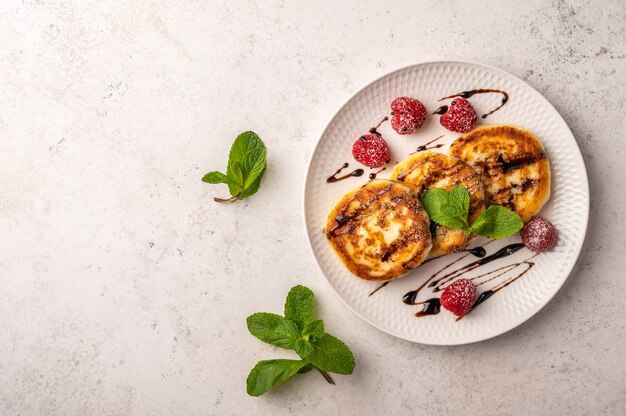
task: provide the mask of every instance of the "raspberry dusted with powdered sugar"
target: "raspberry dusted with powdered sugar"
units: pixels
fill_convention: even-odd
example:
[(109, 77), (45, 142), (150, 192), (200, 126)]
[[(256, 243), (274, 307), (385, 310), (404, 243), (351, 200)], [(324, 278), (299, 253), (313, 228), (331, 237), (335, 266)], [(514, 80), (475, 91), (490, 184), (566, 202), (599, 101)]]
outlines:
[(537, 252), (544, 252), (550, 250), (554, 245), (556, 241), (557, 235), (555, 227), (547, 220), (541, 217), (535, 217), (526, 223), (520, 232), (520, 235), (525, 246), (532, 251)]
[(391, 124), (392, 128), (398, 133), (402, 135), (410, 134), (423, 125), (428, 115), (427, 111), (423, 104), (418, 100), (410, 97), (397, 97), (391, 104), (392, 115)]
[(477, 299), (477, 293), (476, 288), (470, 280), (466, 279), (459, 279), (446, 288), (443, 292), (440, 301), (443, 307), (455, 315), (459, 317), (463, 316), (470, 312)]
[(352, 150), (352, 154), (356, 161), (370, 168), (375, 168), (383, 166), (391, 157), (389, 148), (385, 140), (380, 135), (374, 134), (368, 134), (361, 137), (354, 142)]
[(449, 108), (440, 118), (440, 124), (447, 129), (454, 132), (465, 133), (470, 131), (475, 127), (477, 120), (477, 114), (471, 103), (467, 100), (457, 96), (450, 104)]

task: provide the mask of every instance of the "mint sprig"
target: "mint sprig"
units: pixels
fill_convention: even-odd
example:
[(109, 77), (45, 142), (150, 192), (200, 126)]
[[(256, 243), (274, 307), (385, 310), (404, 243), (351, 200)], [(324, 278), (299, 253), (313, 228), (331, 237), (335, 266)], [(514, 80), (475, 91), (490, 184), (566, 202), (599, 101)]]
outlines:
[(471, 225), (470, 230), (476, 234), (496, 239), (506, 237), (517, 233), (523, 226), (523, 222), (518, 214), (504, 207), (496, 205), (490, 205)]
[(442, 189), (431, 189), (425, 192), (421, 199), (422, 203), (430, 216), (430, 219), (441, 225), (451, 228), (455, 228), (468, 229), (469, 195), (465, 189), (461, 187), (456, 187), (449, 192)]
[(496, 239), (502, 238), (515, 234), (523, 227), (523, 223), (518, 214), (504, 207), (496, 205), (490, 205), (470, 226), (468, 222), (470, 199), (468, 191), (460, 186), (455, 186), (452, 190), (448, 191), (441, 189), (430, 189), (425, 192), (420, 199), (431, 220), (446, 227), (460, 229), (480, 235)]
[(216, 171), (210, 172), (203, 176), (202, 181), (213, 184), (227, 184), (231, 197), (226, 199), (222, 198), (213, 198), (217, 202), (233, 202), (249, 197), (258, 191), (262, 177), (265, 171), (267, 158), (265, 145), (255, 132), (248, 131), (239, 135), (232, 144), (227, 165), (226, 174)]
[(294, 287), (289, 291), (285, 304), (285, 316), (269, 313), (255, 313), (247, 318), (247, 325), (250, 333), (263, 341), (276, 346), (288, 349), (294, 349), (302, 360), (290, 360), (284, 359), (260, 361), (251, 371), (247, 379), (247, 393), (252, 396), (260, 396), (275, 386), (298, 374), (317, 369), (329, 383), (334, 384), (327, 371), (339, 374), (351, 374), (355, 365), (353, 354), (347, 346), (340, 340), (324, 331), (323, 320), (313, 320), (313, 291), (300, 285)]

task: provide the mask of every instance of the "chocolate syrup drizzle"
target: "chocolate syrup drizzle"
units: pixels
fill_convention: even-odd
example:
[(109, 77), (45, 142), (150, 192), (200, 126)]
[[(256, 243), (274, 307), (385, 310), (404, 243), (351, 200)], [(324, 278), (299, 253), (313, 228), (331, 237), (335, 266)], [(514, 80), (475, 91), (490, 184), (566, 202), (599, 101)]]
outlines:
[[(464, 91), (460, 93), (455, 94), (441, 98), (439, 101), (456, 97), (469, 98), (476, 94), (493, 93), (497, 93), (502, 94), (502, 99), (500, 105), (491, 111), (481, 116), (483, 119), (497, 111), (501, 108), (508, 102), (509, 98), (509, 94), (505, 91), (494, 89), (473, 89), (475, 90)], [(434, 114), (439, 114), (441, 115), (448, 111), (448, 106), (443, 106), (435, 110)]]
[[(440, 312), (441, 306), (439, 296), (417, 302), (418, 294), (426, 287), (430, 288), (434, 294), (443, 290), (457, 278), (470, 271), (496, 260), (512, 255), (524, 247), (521, 243), (510, 244), (500, 249), (488, 256), (484, 247), (495, 240), (491, 240), (481, 246), (470, 249), (463, 250), (466, 254), (449, 263), (434, 273), (416, 289), (408, 292), (404, 295), (402, 301), (408, 305), (422, 305), (422, 310), (416, 313), (416, 317), (435, 315)], [(535, 254), (525, 260), (509, 264), (487, 272), (468, 278), (469, 280), (474, 281), (477, 288), (486, 284), (515, 270), (522, 268), (517, 275), (510, 277), (491, 288), (479, 294), (477, 300), (472, 309), (473, 310), (492, 296), (526, 274), (536, 263), (529, 261), (539, 254)], [(470, 255), (480, 258), (459, 268), (448, 270)], [(369, 294), (370, 297), (392, 281), (388, 281), (383, 283)], [(440, 258), (436, 257), (428, 259), (425, 263)], [(456, 321), (462, 318), (457, 316)], [(447, 270), (447, 274), (441, 274)]]
[(427, 316), (431, 315), (435, 315), (439, 313), (441, 308), (440, 298), (432, 298), (425, 301), (416, 303), (415, 304), (419, 304), (424, 305), (422, 311), (417, 312), (415, 315), (417, 317)]
[(384, 167), (382, 168), (376, 172), (373, 172), (369, 174), (369, 179), (371, 180), (376, 179), (377, 175), (381, 173), (383, 171), (387, 169)]
[[(520, 243), (515, 243), (504, 247), (492, 254), (442, 275), (440, 274), (467, 256), (467, 254), (447, 265), (435, 273), (420, 286), (416, 289), (408, 292), (403, 296), (403, 303), (410, 305), (423, 305), (423, 309), (415, 314), (416, 317), (420, 317), (438, 314), (440, 311), (440, 298), (433, 298), (418, 302), (416, 300), (419, 293), (424, 287), (431, 288), (432, 292), (434, 293), (444, 290), (452, 281), (466, 273), (488, 263), (513, 254), (521, 249), (524, 245)], [(469, 278), (473, 282), (487, 277), (487, 279), (474, 284), (477, 287), (481, 286), (498, 278), (518, 268), (527, 266), (515, 276), (510, 277), (492, 288), (480, 293), (477, 300), (472, 309), (477, 307), (499, 291), (508, 286), (528, 272), (533, 267), (535, 263), (529, 261), (537, 255), (537, 253), (526, 260), (520, 262), (512, 263), (476, 276)], [(462, 318), (457, 317), (456, 322)], [(475, 250), (483, 247), (477, 247)], [(481, 251), (477, 254), (483, 254)]]
[[(473, 310), (490, 298), (494, 294), (508, 286), (512, 283), (520, 278), (530, 270), (536, 263), (528, 261), (538, 255), (536, 254), (526, 260), (518, 263), (514, 263), (495, 270), (489, 273), (486, 273), (480, 276), (473, 277), (470, 281), (497, 271), (505, 269), (504, 271), (483, 282), (476, 285), (479, 286), (492, 280), (525, 264), (527, 267), (515, 276), (508, 279), (492, 288), (481, 293), (480, 294), (472, 308)], [(460, 316), (454, 321), (458, 322), (464, 316)]]
[(432, 113), (433, 115), (438, 114), (436, 115), (441, 115), (445, 114), (448, 110), (449, 107), (447, 105), (443, 105), (437, 109)]
[(382, 124), (384, 122), (388, 120), (388, 118), (386, 115), (376, 126), (369, 129), (369, 133), (381, 136), (381, 135), (377, 130)]
[(482, 258), (486, 256), (486, 251), (484, 248), (484, 246), (479, 246), (472, 249), (468, 249), (464, 251), (468, 252), (477, 257)]
[(368, 297), (371, 296), (384, 287), (388, 285), (391, 281), (388, 281), (384, 282), (374, 290), (370, 293), (369, 293)]
[[(483, 282), (476, 284), (477, 287), (505, 274), (521, 266), (526, 265), (527, 267), (515, 276), (510, 278), (490, 289), (481, 293), (478, 297), (471, 310), (473, 310), (492, 296), (518, 279), (528, 272), (535, 264), (529, 259), (518, 263), (513, 263), (490, 272), (470, 278), (473, 281), (480, 278), (500, 271), (501, 272)], [(415, 314), (416, 317), (420, 317), (439, 314), (441, 305), (440, 298), (432, 298), (419, 302), (413, 302), (412, 305), (423, 305), (423, 309)], [(458, 322), (462, 317), (461, 315), (460, 317), (456, 317), (455, 322)]]
[(436, 279), (431, 281), (428, 285), (429, 288), (433, 288), (433, 292), (437, 292), (443, 290), (445, 284), (466, 273), (488, 263), (513, 254), (525, 246), (523, 243), (515, 243), (504, 247), (493, 254), (482, 258), (444, 275)]
[[(475, 257), (482, 258), (486, 255), (486, 250), (483, 248), (495, 240), (491, 240), (480, 246), (470, 249), (462, 250), (465, 252), (470, 253), (463, 256), (456, 261), (452, 263), (440, 270), (435, 274), (437, 274), (446, 269), (450, 266), (461, 260), (465, 258), (470, 254), (474, 255)], [(384, 282), (369, 294), (368, 296), (371, 296), (391, 282), (392, 281)], [(432, 257), (425, 260), (421, 265), (423, 265), (431, 261), (439, 259), (441, 257)], [(431, 222), (431, 234), (434, 234), (432, 227), (433, 224), (437, 225), (435, 222)], [(337, 218), (335, 219), (339, 222)], [(422, 285), (420, 289), (424, 286)]]
[(535, 154), (526, 154), (522, 156), (512, 160), (506, 161), (501, 153), (496, 160), (499, 162), (504, 173), (508, 173), (509, 171), (521, 168), (526, 166), (532, 164), (539, 162), (547, 157), (544, 152), (538, 152)]
[(414, 153), (424, 151), (435, 148), (440, 148), (444, 146), (442, 143), (428, 147), (430, 145), (435, 142), (444, 137), (444, 135), (442, 135), (418, 147)]
[(346, 179), (350, 177), (359, 177), (363, 175), (364, 174), (364, 170), (359, 168), (349, 173), (339, 177), (337, 177), (337, 175), (350, 165), (346, 162), (333, 174), (326, 179), (327, 184), (328, 183), (335, 183)]

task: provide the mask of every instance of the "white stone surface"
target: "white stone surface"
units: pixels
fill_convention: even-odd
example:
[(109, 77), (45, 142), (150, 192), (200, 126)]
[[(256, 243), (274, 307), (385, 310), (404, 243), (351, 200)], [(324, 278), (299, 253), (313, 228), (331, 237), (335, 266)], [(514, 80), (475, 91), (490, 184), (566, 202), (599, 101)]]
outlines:
[[(625, 119), (626, 7), (623, 0), (588, 1), (314, 1), (4, 1), (0, 3), (0, 324), (0, 415), (68, 415), (499, 414), (626, 415), (626, 360), (622, 351), (626, 330), (626, 269)], [(305, 239), (300, 203), (305, 167), (321, 128), (337, 108), (363, 84), (397, 67), (434, 58), (458, 58), (493, 64), (528, 81), (552, 102), (571, 126), (586, 160), (591, 187), (592, 215), (586, 243), (574, 273), (553, 301), (528, 323), (496, 339), (460, 347), (433, 347), (407, 343), (380, 332), (355, 317), (333, 293), (316, 268)], [(330, 386), (316, 373), (305, 374), (258, 399), (245, 395), (245, 377), (259, 359), (294, 356), (255, 340), (246, 330), (245, 319), (252, 311), (280, 311), (286, 291), (298, 282), (314, 289), (319, 317), (353, 349), (358, 363), (353, 376), (336, 376), (337, 386)], [(227, 190), (199, 182), (205, 171), (224, 168), (231, 139), (247, 128), (258, 132), (269, 148), (269, 166), (259, 194), (233, 206), (214, 203), (211, 198)]]

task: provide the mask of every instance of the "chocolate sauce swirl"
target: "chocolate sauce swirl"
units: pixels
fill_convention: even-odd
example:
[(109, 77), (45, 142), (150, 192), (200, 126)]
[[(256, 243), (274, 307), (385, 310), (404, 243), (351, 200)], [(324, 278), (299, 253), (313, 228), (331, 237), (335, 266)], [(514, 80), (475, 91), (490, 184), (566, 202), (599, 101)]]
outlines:
[[(521, 249), (524, 245), (520, 243), (516, 243), (505, 246), (491, 255), (485, 256), (486, 252), (477, 249), (482, 248), (481, 246), (471, 250), (467, 250), (468, 254), (447, 265), (435, 273), (417, 289), (407, 292), (402, 299), (405, 304), (412, 305), (423, 305), (423, 309), (415, 314), (416, 317), (420, 317), (438, 314), (440, 311), (440, 299), (434, 297), (418, 303), (417, 299), (419, 292), (426, 286), (432, 289), (433, 294), (446, 288), (448, 283), (470, 271), (496, 260), (512, 255)], [(476, 281), (483, 280), (474, 285), (477, 287), (484, 285), (516, 269), (527, 266), (517, 274), (496, 285), (492, 288), (480, 293), (472, 309), (473, 310), (492, 296), (526, 274), (536, 263), (529, 261), (537, 255), (537, 253), (526, 260), (509, 264), (493, 270), (469, 278), (469, 280)], [(483, 255), (484, 257), (480, 259), (454, 270), (436, 279), (442, 272), (469, 255), (474, 250), (477, 255)], [(457, 322), (462, 317), (457, 317)]]
[(372, 180), (376, 179), (377, 175), (381, 173), (383, 171), (387, 169), (384, 167), (379, 170), (375, 172), (370, 173), (369, 175), (369, 179)]
[(356, 169), (349, 173), (339, 177), (336, 176), (343, 171), (343, 170), (349, 166), (349, 163), (346, 162), (334, 173), (326, 179), (326, 183), (335, 183), (346, 179), (352, 177), (361, 177), (364, 173), (364, 169)]
[(444, 137), (444, 134), (440, 136), (435, 138), (426, 143), (425, 144), (418, 147), (417, 148), (415, 152), (419, 152), (424, 151), (435, 148), (440, 148), (444, 146), (442, 143), (430, 146), (433, 143)]
[[(509, 94), (505, 91), (494, 89), (475, 89), (462, 92), (441, 98), (439, 101), (456, 97), (460, 97), (466, 99), (471, 97), (476, 94), (495, 93), (502, 94), (502, 99), (500, 105), (491, 111), (481, 116), (483, 119), (497, 111), (501, 108), (508, 102), (509, 98)], [(443, 106), (436, 110), (434, 114), (444, 114), (448, 110), (447, 106)]]
[(377, 130), (383, 123), (384, 122), (388, 120), (388, 118), (386, 115), (376, 126), (369, 129), (369, 133), (372, 134), (374, 134), (378, 136), (382, 136), (381, 135)]
[(443, 105), (435, 110), (432, 114), (435, 115), (435, 114), (439, 115), (443, 115), (444, 114), (448, 111), (449, 107), (447, 105)]

